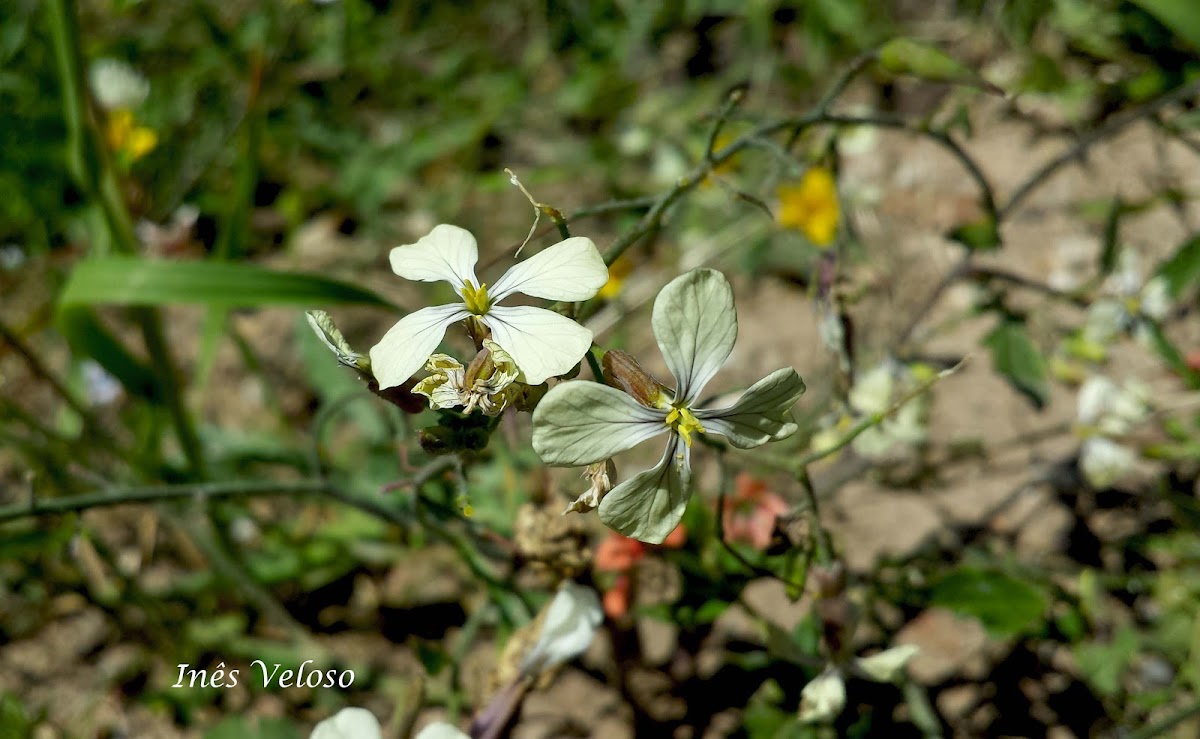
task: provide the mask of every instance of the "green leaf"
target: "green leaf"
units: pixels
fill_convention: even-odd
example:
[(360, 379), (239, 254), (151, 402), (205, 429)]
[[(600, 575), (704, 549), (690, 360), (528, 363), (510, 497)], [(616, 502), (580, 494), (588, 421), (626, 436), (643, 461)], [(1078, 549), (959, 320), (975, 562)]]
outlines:
[(1194, 389), (1200, 387), (1200, 373), (1190, 367), (1186, 359), (1178, 349), (1168, 338), (1158, 324), (1146, 320), (1144, 324), (1146, 333), (1154, 350), (1171, 368), (1174, 372), (1184, 379), (1189, 388)]
[(1115, 268), (1119, 254), (1118, 239), (1120, 218), (1124, 211), (1124, 206), (1120, 197), (1114, 197), (1106, 213), (1101, 252), (1099, 258), (1099, 272), (1101, 276), (1109, 276)]
[(92, 358), (119, 381), (130, 395), (156, 401), (161, 399), (162, 395), (156, 375), (146, 363), (137, 357), (100, 322), (93, 312), (78, 306), (73, 309), (60, 311), (56, 320), (59, 330), (75, 354)]
[(1118, 631), (1110, 643), (1095, 642), (1078, 644), (1074, 649), (1076, 660), (1080, 669), (1091, 685), (1103, 695), (1110, 696), (1117, 694), (1121, 688), (1121, 678), (1138, 649), (1138, 635), (1132, 628), (1126, 627)]
[(1048, 607), (1047, 599), (1039, 589), (1003, 573), (963, 567), (945, 576), (934, 588), (931, 597), (931, 604), (947, 608), (959, 614), (977, 618), (988, 631), (998, 636), (1012, 636), (1027, 630), (1040, 620)]
[(997, 249), (1002, 243), (996, 221), (991, 216), (986, 216), (980, 220), (958, 226), (947, 234), (948, 239), (956, 241), (972, 251), (989, 251)]
[(1174, 254), (1159, 267), (1157, 275), (1166, 279), (1172, 297), (1177, 297), (1200, 278), (1200, 235), (1193, 237), (1179, 247)]
[(1200, 51), (1200, 5), (1193, 0), (1133, 0), (1133, 3), (1151, 14), (1178, 36), (1196, 49)]
[(125, 257), (107, 257), (83, 261), (75, 267), (59, 299), (60, 310), (83, 305), (145, 305), (202, 304), (211, 306), (244, 307), (267, 305), (287, 305), (306, 306), (349, 303), (394, 307), (390, 302), (368, 290), (323, 276), (275, 271), (247, 264), (191, 261), (156, 261)]
[(1005, 319), (985, 338), (984, 343), (992, 352), (993, 364), (996, 370), (1039, 409), (1043, 408), (1048, 399), (1047, 369), (1045, 360), (1033, 343), (1024, 325), (1016, 320)]

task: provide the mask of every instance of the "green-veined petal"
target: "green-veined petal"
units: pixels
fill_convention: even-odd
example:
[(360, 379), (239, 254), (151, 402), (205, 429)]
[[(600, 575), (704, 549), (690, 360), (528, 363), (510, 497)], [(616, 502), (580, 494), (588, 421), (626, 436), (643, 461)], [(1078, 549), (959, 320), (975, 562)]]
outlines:
[(492, 306), (486, 315), (479, 318), (492, 330), (492, 340), (508, 352), (530, 385), (538, 385), (550, 377), (566, 374), (580, 361), (591, 346), (593, 334), (590, 330), (561, 315), (545, 309), (529, 306)]
[(664, 541), (680, 522), (691, 494), (690, 451), (677, 434), (671, 434), (663, 456), (655, 467), (640, 473), (611, 490), (601, 501), (598, 512), (601, 521), (611, 528), (628, 537), (652, 544), (658, 544)]
[(551, 300), (579, 301), (591, 298), (608, 281), (608, 270), (592, 240), (582, 237), (572, 237), (512, 266), (489, 290), (494, 303), (516, 292)]
[(440, 224), (414, 244), (398, 246), (392, 249), (389, 256), (392, 269), (397, 275), (406, 279), (425, 282), (444, 281), (451, 283), (460, 294), (463, 285), (467, 280), (477, 287), (479, 283), (474, 271), (478, 256), (476, 241), (469, 232), (459, 227), (447, 224)]
[(461, 305), (451, 304), (425, 308), (407, 315), (394, 325), (369, 352), (372, 371), (382, 390), (402, 384), (421, 368), (441, 341), (449, 325), (468, 316), (468, 312)]
[(719, 409), (700, 409), (693, 412), (707, 431), (723, 435), (737, 448), (747, 449), (757, 447), (769, 441), (784, 439), (794, 433), (798, 428), (792, 417), (791, 409), (805, 390), (805, 384), (793, 368), (788, 367), (777, 370), (754, 384), (731, 406)]
[(653, 309), (652, 327), (667, 365), (677, 381), (675, 401), (694, 402), (704, 386), (727, 360), (736, 339), (737, 323), (732, 290), (726, 278), (719, 272), (709, 269), (696, 269), (673, 280), (658, 293)]
[(572, 381), (555, 385), (538, 404), (533, 415), (533, 447), (545, 463), (558, 466), (574, 466), (590, 464), (606, 459), (645, 440), (666, 432), (665, 411), (644, 407), (622, 392), (611, 387), (588, 381)]

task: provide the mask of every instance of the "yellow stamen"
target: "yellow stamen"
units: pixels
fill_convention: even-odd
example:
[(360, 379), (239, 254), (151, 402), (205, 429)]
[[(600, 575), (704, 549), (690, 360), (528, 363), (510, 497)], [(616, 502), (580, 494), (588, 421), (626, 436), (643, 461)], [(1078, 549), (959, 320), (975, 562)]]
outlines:
[(692, 444), (692, 432), (706, 433), (705, 428), (687, 407), (674, 406), (664, 420), (666, 425), (676, 431), (684, 440), (689, 448)]
[(481, 283), (477, 289), (470, 281), (465, 281), (462, 290), (462, 297), (467, 308), (472, 314), (480, 316), (487, 314), (490, 304), (486, 283)]

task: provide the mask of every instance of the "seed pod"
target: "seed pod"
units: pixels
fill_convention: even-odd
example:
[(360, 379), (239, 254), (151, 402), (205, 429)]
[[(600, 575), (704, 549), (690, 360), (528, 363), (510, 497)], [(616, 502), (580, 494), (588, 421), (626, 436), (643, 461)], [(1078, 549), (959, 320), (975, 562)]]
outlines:
[(642, 368), (632, 354), (619, 350), (612, 350), (605, 353), (602, 360), (602, 366), (609, 384), (623, 391), (645, 406), (653, 408), (661, 406), (663, 394), (669, 390), (664, 385)]

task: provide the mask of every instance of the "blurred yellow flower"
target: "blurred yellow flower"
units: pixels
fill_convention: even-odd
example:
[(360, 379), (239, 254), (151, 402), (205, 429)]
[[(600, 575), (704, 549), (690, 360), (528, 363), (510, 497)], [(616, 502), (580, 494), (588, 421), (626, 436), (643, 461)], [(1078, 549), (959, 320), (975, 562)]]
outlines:
[(117, 157), (127, 163), (132, 163), (152, 151), (157, 146), (157, 134), (151, 129), (137, 124), (132, 111), (125, 109), (117, 109), (109, 114), (105, 133), (107, 144)]
[(625, 279), (632, 273), (634, 266), (631, 260), (622, 255), (608, 269), (608, 279), (598, 292), (597, 296), (605, 300), (612, 300), (620, 294)]
[(840, 217), (836, 185), (832, 173), (825, 167), (810, 167), (797, 184), (782, 184), (778, 189), (779, 211), (776, 219), (781, 227), (799, 229), (810, 242), (819, 247), (825, 247), (832, 243), (836, 235)]
[[(730, 174), (736, 170), (737, 166), (737, 154), (714, 166), (700, 183), (700, 188), (708, 188), (714, 186), (714, 180), (722, 176)], [(713, 150), (714, 154), (720, 152), (735, 140), (731, 134), (719, 134), (713, 144)]]

